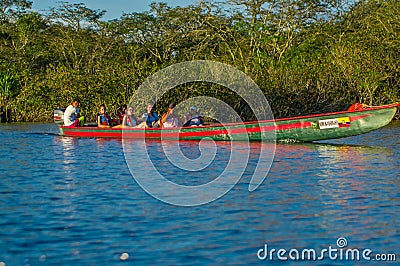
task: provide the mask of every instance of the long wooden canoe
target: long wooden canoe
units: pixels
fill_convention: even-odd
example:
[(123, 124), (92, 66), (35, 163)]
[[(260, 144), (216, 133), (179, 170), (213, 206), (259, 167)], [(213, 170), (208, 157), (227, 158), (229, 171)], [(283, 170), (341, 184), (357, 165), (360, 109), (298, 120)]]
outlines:
[(199, 140), (207, 137), (218, 141), (243, 140), (258, 141), (262, 140), (273, 141), (294, 141), (307, 142), (321, 140), (342, 138), (366, 133), (380, 128), (388, 124), (393, 118), (400, 104), (393, 104), (367, 108), (360, 110), (318, 114), (312, 115), (272, 120), (258, 121), (220, 125), (219, 124), (194, 127), (170, 128), (149, 128), (145, 129), (137, 128), (101, 128), (90, 126), (74, 127), (60, 126), (60, 132), (61, 136), (112, 138), (131, 138), (164, 139)]

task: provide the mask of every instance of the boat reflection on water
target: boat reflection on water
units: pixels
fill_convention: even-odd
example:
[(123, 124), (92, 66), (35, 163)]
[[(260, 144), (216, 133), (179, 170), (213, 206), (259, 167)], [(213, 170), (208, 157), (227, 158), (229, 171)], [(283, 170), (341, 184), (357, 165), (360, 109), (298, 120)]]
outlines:
[[(354, 145), (328, 144), (322, 143), (301, 143), (299, 144), (278, 144), (276, 148), (275, 158), (272, 170), (280, 172), (284, 176), (289, 176), (294, 179), (299, 176), (316, 179), (323, 185), (323, 188), (329, 188), (332, 183), (340, 182), (342, 185), (346, 185), (345, 190), (350, 185), (358, 186), (363, 183), (365, 178), (371, 178), (370, 174), (371, 170), (375, 170), (380, 167), (385, 171), (394, 166), (390, 163), (394, 154), (392, 149), (384, 147), (377, 147)], [(338, 198), (344, 198), (339, 195)]]
[[(277, 144), (275, 159), (265, 185), (272, 186), (281, 193), (275, 202), (279, 206), (292, 206), (286, 210), (282, 210), (283, 214), (297, 220), (306, 220), (318, 218), (320, 227), (332, 230), (340, 220), (350, 220), (359, 219), (363, 222), (357, 225), (366, 228), (373, 226), (370, 222), (371, 213), (374, 205), (385, 206), (392, 200), (388, 195), (387, 201), (375, 202), (376, 198), (382, 198), (382, 194), (391, 195), (396, 185), (396, 173), (398, 169), (394, 160), (395, 154), (391, 148), (350, 145), (326, 144), (322, 143), (308, 144)], [(354, 235), (358, 235), (357, 228), (354, 228)], [(365, 219), (359, 218), (365, 215)], [(376, 176), (378, 171), (380, 175)]]
[(340, 173), (344, 175), (348, 174), (349, 169), (354, 170), (361, 173), (369, 168), (371, 162), (379, 156), (381, 161), (383, 155), (385, 158), (393, 156), (393, 152), (390, 148), (355, 145), (329, 144), (323, 143), (300, 143), (296, 144), (277, 144), (274, 162), (278, 162), (288, 167), (292, 162), (298, 165), (302, 165), (302, 167), (298, 168), (301, 171), (311, 167), (316, 167), (321, 170), (317, 175), (323, 177), (328, 177), (334, 174)]
[(65, 175), (66, 180), (73, 180), (74, 176), (74, 174), (73, 174), (76, 170), (76, 162), (77, 164), (76, 152), (78, 139), (70, 137), (63, 137), (59, 138), (55, 138), (54, 140), (60, 144), (61, 144), (62, 149), (61, 149), (56, 152), (61, 152), (60, 156), (57, 156), (62, 159), (63, 173), (64, 171)]
[[(211, 201), (221, 196), (234, 187), (248, 169), (249, 165), (253, 166), (252, 180), (248, 185), (249, 190), (256, 188), (265, 178), (273, 159), (273, 155), (275, 148), (275, 143), (263, 143), (216, 141), (211, 140), (193, 141), (175, 141), (169, 140), (165, 141), (149, 140), (136, 141), (131, 139), (124, 139), (123, 143), (125, 156), (128, 166), (136, 180), (146, 191), (159, 189), (154, 194), (161, 194), (166, 197), (168, 202), (191, 202), (195, 205)], [(188, 187), (197, 193), (188, 193)], [(175, 184), (185, 186), (178, 189)], [(165, 179), (173, 183), (164, 182)]]

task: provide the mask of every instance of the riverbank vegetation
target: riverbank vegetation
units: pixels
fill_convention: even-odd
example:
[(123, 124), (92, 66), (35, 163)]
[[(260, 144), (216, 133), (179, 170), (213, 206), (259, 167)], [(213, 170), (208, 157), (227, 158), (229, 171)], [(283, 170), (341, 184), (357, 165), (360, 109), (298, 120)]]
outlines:
[[(102, 20), (106, 11), (89, 9), (85, 4), (55, 3), (55, 7), (40, 13), (32, 10), (32, 2), (25, 0), (0, 1), (0, 107), (9, 121), (51, 121), (53, 109), (67, 106), (75, 96), (81, 99), (80, 110), (93, 120), (100, 104), (105, 103), (111, 111), (129, 102), (134, 92), (149, 76), (170, 65), (190, 60), (212, 60), (229, 64), (244, 72), (256, 82), (266, 96), (276, 117), (343, 110), (355, 102), (377, 105), (400, 101), (400, 2), (396, 0), (343, 1), (273, 0), (230, 0), (219, 3), (215, 1), (202, 1), (190, 6), (173, 8), (161, 3), (152, 3), (147, 12), (123, 14), (120, 18), (109, 21)], [(217, 96), (229, 103), (245, 120), (254, 118), (242, 100), (227, 89), (209, 83), (190, 83), (176, 88), (162, 98), (157, 106), (160, 113), (165, 110), (172, 99), (176, 102), (199, 95)]]

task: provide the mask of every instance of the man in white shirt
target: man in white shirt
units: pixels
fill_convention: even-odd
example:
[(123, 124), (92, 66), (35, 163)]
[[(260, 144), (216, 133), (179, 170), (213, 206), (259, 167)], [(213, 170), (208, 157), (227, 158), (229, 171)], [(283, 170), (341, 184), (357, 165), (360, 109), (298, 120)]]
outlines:
[(80, 117), (79, 110), (77, 107), (79, 106), (79, 101), (78, 99), (74, 99), (71, 104), (66, 109), (64, 113), (64, 125), (67, 126), (75, 125), (79, 125), (79, 123), (78, 118)]

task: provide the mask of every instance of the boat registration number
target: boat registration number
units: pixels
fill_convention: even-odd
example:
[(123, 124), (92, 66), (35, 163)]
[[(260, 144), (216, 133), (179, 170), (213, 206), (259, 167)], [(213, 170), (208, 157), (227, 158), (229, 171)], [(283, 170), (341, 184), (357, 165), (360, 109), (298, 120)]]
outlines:
[(336, 119), (327, 119), (325, 120), (319, 120), (318, 123), (320, 129), (338, 128), (339, 128), (339, 121)]

